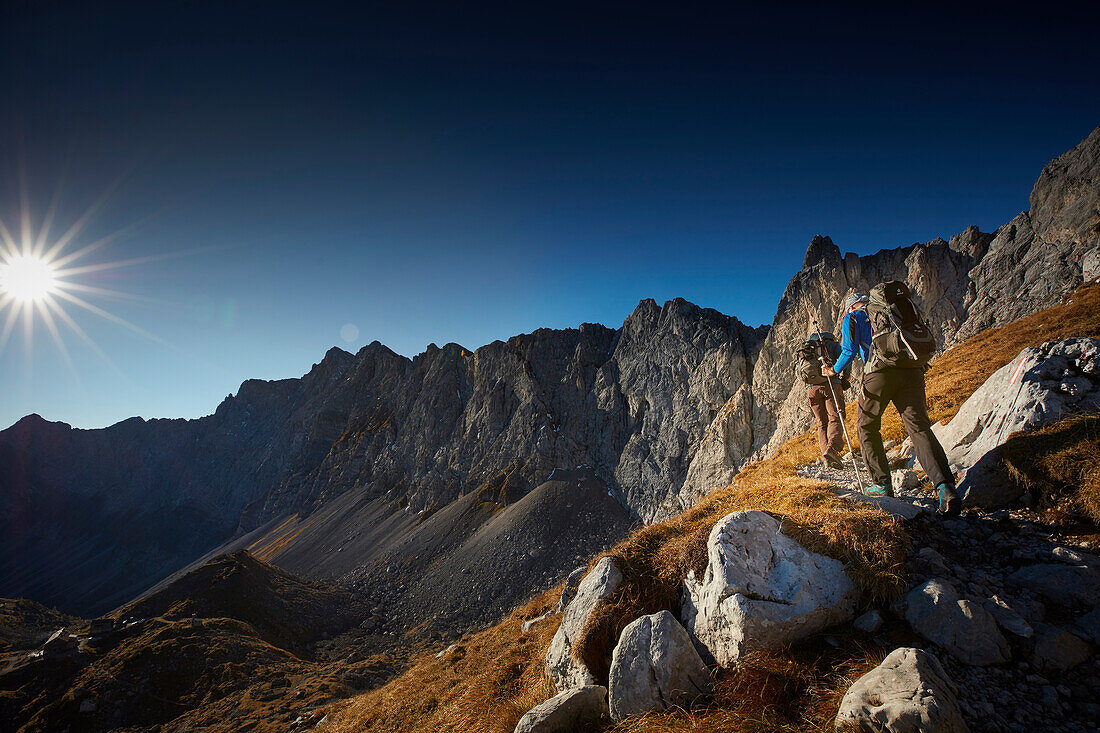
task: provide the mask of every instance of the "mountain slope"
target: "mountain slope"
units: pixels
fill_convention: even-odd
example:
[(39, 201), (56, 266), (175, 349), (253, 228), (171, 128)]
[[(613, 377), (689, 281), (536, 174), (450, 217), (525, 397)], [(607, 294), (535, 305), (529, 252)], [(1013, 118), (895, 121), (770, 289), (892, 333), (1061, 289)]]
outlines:
[[(667, 605), (680, 606), (679, 583), (701, 551), (705, 566), (706, 538), (716, 519), (731, 511), (756, 508), (778, 515), (803, 544), (847, 562), (855, 579), (871, 593), (867, 608), (881, 608), (907, 587), (906, 576), (914, 567), (911, 545), (924, 546), (934, 537), (943, 552), (955, 555), (954, 572), (961, 574), (987, 561), (1029, 562), (1038, 559), (1033, 542), (1040, 539), (1046, 551), (1087, 538), (1100, 539), (1097, 526), (1058, 525), (1043, 521), (1021, 522), (1022, 531), (1007, 516), (995, 524), (988, 515), (979, 519), (997, 527), (996, 551), (984, 551), (994, 535), (990, 528), (985, 540), (948, 533), (943, 519), (929, 518), (908, 531), (880, 510), (838, 499), (829, 484), (797, 474), (796, 468), (816, 458), (816, 433), (806, 432), (787, 441), (770, 458), (748, 465), (732, 484), (710, 493), (700, 504), (678, 517), (637, 530), (608, 552), (628, 578), (589, 621), (583, 633), (615, 642), (628, 621)], [(534, 597), (496, 625), (465, 635), (455, 646), (462, 653), (424, 654), (400, 675), (376, 689), (331, 707), (323, 733), (439, 731), (445, 733), (473, 730), (509, 733), (527, 710), (556, 694), (545, 673), (546, 652), (562, 618), (560, 614), (527, 630), (522, 624), (553, 608), (557, 590)], [(849, 684), (881, 661), (881, 647), (929, 643), (908, 632), (862, 634), (843, 624), (790, 649), (750, 657), (738, 669), (720, 671), (714, 696), (698, 707), (647, 713), (606, 728), (614, 733), (739, 732), (779, 731), (796, 733), (833, 731), (839, 701)], [(1074, 337), (1100, 337), (1100, 283), (1080, 289), (1070, 302), (970, 338), (935, 363), (929, 371), (928, 396), (937, 419), (949, 419), (987, 378), (1027, 346)], [(1085, 716), (1096, 695), (1078, 694), (1088, 665), (1066, 672), (1038, 669), (1024, 664), (993, 668), (964, 667), (954, 678), (984, 689), (990, 700), (1001, 695), (997, 710), (975, 706), (973, 715), (994, 730), (1016, 729), (992, 720), (1025, 707), (1039, 696), (1038, 685), (1072, 686), (1077, 723)], [(1024, 725), (1022, 729), (1062, 730), (1064, 717), (1040, 708), (1035, 714), (1046, 727)], [(884, 424), (885, 437), (896, 440), (904, 435), (892, 409), (893, 420)], [(1051, 601), (1043, 612), (1049, 621), (1067, 611)], [(1018, 693), (1025, 683), (1034, 699)], [(1095, 469), (1098, 456), (1091, 454), (1089, 466)]]

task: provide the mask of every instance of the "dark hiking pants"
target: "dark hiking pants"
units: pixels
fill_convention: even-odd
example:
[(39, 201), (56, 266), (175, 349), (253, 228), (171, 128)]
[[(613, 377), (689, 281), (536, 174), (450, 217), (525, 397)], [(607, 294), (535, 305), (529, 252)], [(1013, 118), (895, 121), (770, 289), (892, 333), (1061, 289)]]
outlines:
[(837, 385), (833, 387), (842, 411), (838, 413), (829, 385), (813, 385), (808, 387), (808, 395), (811, 409), (817, 421), (817, 431), (819, 447), (823, 456), (830, 455), (838, 459), (843, 453), (844, 444), (841, 420), (843, 419), (844, 397), (842, 389)]
[(892, 402), (900, 414), (902, 423), (912, 442), (917, 460), (934, 485), (945, 482), (954, 485), (953, 479), (944, 450), (932, 431), (926, 405), (924, 370), (919, 368), (887, 368), (863, 374), (860, 390), (857, 433), (862, 453), (872, 479), (877, 484), (890, 486), (890, 473), (880, 431), (882, 416), (887, 405)]

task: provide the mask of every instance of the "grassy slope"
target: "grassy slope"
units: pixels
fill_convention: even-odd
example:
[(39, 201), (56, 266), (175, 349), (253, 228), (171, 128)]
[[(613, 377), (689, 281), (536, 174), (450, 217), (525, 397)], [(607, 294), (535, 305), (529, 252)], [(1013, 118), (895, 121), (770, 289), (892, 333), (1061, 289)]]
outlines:
[[(669, 521), (640, 530), (611, 550), (627, 578), (619, 592), (590, 620), (577, 651), (598, 668), (624, 623), (639, 614), (675, 605), (681, 576), (705, 562), (705, 538), (715, 520), (736, 509), (762, 509), (784, 519), (784, 531), (813, 549), (844, 560), (872, 600), (885, 601), (902, 589), (905, 531), (880, 511), (840, 501), (821, 483), (796, 476), (795, 468), (818, 457), (814, 435), (807, 433), (787, 442), (770, 458), (747, 467), (729, 487), (711, 492), (695, 508)], [(414, 661), (409, 670), (386, 685), (343, 704), (330, 717), (329, 731), (512, 731), (522, 713), (554, 692), (543, 674), (543, 657), (560, 617), (521, 634), (521, 623), (553, 606), (556, 589), (534, 599), (499, 624), (463, 639), (457, 648), (439, 658), (429, 654)], [(840, 696), (852, 680), (879, 660), (842, 631), (838, 647), (812, 642), (780, 654), (758, 655), (732, 672), (720, 673), (715, 698), (703, 709), (646, 715), (615, 727), (614, 731), (697, 731), (830, 730)], [(949, 420), (973, 391), (1024, 347), (1069, 337), (1100, 336), (1100, 285), (1081, 288), (1067, 303), (976, 336), (946, 353), (931, 368), (927, 381), (930, 410), (933, 420)], [(898, 439), (904, 435), (895, 411), (889, 410), (883, 425), (884, 437)], [(856, 408), (850, 405), (847, 421), (854, 423)]]

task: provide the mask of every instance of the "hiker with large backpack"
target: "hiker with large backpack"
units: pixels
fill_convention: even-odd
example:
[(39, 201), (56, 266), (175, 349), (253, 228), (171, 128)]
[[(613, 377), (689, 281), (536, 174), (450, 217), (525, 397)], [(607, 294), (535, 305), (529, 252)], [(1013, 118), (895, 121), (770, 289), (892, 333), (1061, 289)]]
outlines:
[(891, 281), (875, 286), (868, 295), (852, 294), (846, 301), (841, 355), (832, 368), (823, 370), (826, 374), (842, 372), (858, 349), (864, 361), (864, 369), (858, 396), (859, 411), (857, 435), (873, 484), (866, 494), (873, 496), (893, 496), (891, 478), (881, 434), (881, 420), (887, 404), (893, 403), (912, 442), (917, 459), (937, 490), (941, 515), (957, 515), (962, 507), (944, 450), (933, 432), (927, 412), (924, 375), (929, 361), (938, 348), (935, 339), (905, 282)]
[(818, 441), (823, 465), (835, 469), (843, 469), (844, 465), (840, 457), (843, 453), (844, 441), (844, 392), (850, 385), (845, 377), (839, 376), (826, 377), (822, 369), (835, 362), (840, 354), (840, 347), (832, 333), (814, 332), (798, 351), (798, 374), (807, 385), (807, 396), (817, 424)]

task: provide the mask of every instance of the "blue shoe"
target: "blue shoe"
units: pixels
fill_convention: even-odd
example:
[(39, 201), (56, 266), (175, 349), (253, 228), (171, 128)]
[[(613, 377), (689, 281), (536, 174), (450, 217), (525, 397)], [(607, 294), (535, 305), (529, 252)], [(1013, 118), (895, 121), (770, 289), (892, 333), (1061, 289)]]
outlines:
[(937, 491), (939, 503), (937, 511), (938, 514), (945, 517), (954, 517), (959, 515), (961, 511), (961, 499), (958, 495), (953, 485), (945, 482), (937, 485)]
[(892, 487), (882, 484), (873, 484), (864, 492), (866, 496), (875, 497), (893, 497), (894, 495)]

